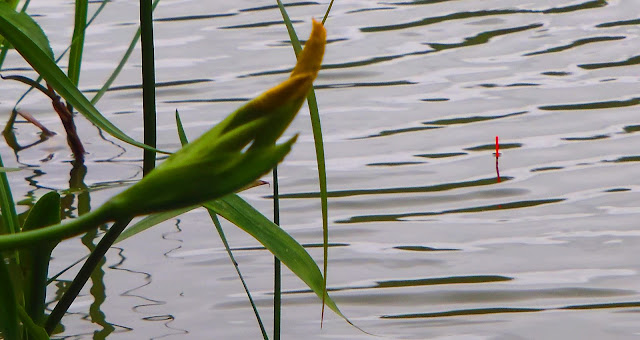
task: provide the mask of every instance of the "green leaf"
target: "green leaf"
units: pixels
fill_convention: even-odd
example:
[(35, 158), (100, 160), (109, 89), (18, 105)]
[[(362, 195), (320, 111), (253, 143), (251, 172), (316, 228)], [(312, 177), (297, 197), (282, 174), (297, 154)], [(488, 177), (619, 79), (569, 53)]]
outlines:
[[(127, 49), (116, 67), (111, 74), (107, 80), (94, 96), (91, 100), (91, 103), (95, 105), (102, 97), (113, 83), (118, 76), (122, 70), (125, 64), (133, 52), (140, 38), (141, 34), (141, 29), (139, 26), (138, 29), (131, 41)], [(154, 0), (152, 7), (154, 10), (159, 2), (159, 0)]]
[[(232, 250), (231, 250), (217, 215), (214, 211), (208, 209), (209, 214), (213, 222), (230, 259), (233, 264), (246, 293), (247, 296), (255, 315), (264, 340), (269, 340), (257, 307), (255, 304), (249, 289), (240, 270), (237, 262), (234, 257)], [(175, 116), (178, 134), (181, 143), (183, 147), (188, 144), (188, 140), (178, 112), (176, 109)]]
[(236, 271), (247, 296), (250, 304), (256, 317), (262, 335), (264, 340), (269, 340), (268, 336), (256, 305), (255, 304), (249, 289), (239, 268), (237, 261), (236, 261), (228, 243), (220, 222), (218, 218), (216, 213), (212, 210), (208, 209), (209, 214), (216, 228), (225, 248), (228, 255)]
[[(7, 233), (11, 234), (16, 233), (19, 231), (18, 217), (15, 209), (15, 205), (6, 173), (1, 171), (0, 176), (0, 207), (2, 214), (1, 216), (2, 220), (2, 228), (0, 228), (0, 233), (4, 234)], [(0, 167), (3, 167), (2, 159), (0, 157)]]
[(8, 172), (12, 172), (21, 171), (24, 169), (18, 168), (2, 167), (0, 167), (0, 172), (4, 173)]
[[(25, 304), (27, 313), (35, 323), (40, 324), (44, 321), (45, 311), (46, 289), (49, 264), (51, 253), (57, 243), (52, 242), (48, 244), (40, 244), (32, 247), (26, 248), (20, 251), (21, 266), (25, 277)], [(23, 232), (39, 229), (60, 223), (61, 219), (61, 204), (60, 195), (54, 191), (50, 191), (39, 199), (30, 211), (25, 221), (23, 228)]]
[[(316, 154), (317, 167), (320, 193), (322, 218), (323, 238), (323, 271), (325, 290), (327, 285), (328, 253), (328, 191), (323, 137), (319, 112), (315, 91), (312, 88), (307, 97), (308, 104)], [(277, 3), (286, 26), (295, 55), (298, 58), (302, 50), (302, 46), (297, 35), (285, 8), (281, 1), (277, 0)], [(330, 10), (333, 4), (333, 0), (329, 3), (329, 6), (321, 23), (324, 24), (328, 16)]]
[(11, 340), (19, 340), (19, 329), (16, 298), (13, 287), (13, 283), (9, 273), (8, 267), (5, 261), (4, 254), (0, 253), (0, 281), (2, 284), (0, 287), (0, 331), (4, 337), (4, 339)]
[(78, 86), (79, 82), (81, 66), (87, 22), (88, 6), (88, 0), (76, 0), (75, 3), (74, 28), (69, 55), (68, 66), (68, 76), (74, 85)]
[(33, 340), (49, 340), (50, 338), (44, 328), (36, 324), (26, 312), (22, 306), (18, 305), (17, 308), (19, 318), (22, 323), (27, 331), (29, 335), (28, 339)]
[(26, 32), (21, 29), (20, 20), (16, 19), (16, 12), (8, 8), (6, 4), (0, 3), (0, 35), (4, 36), (33, 68), (63, 98), (94, 124), (116, 138), (135, 146), (154, 151), (166, 153), (138, 142), (125, 134), (101, 114), (78, 89), (73, 83), (55, 63), (50, 50), (40, 42), (45, 33), (31, 37), (32, 30)]
[(55, 241), (81, 234), (104, 223), (159, 212), (184, 208), (214, 199), (242, 189), (270, 170), (288, 154), (297, 136), (277, 146), (275, 142), (294, 117), (311, 87), (322, 58), (326, 35), (322, 26), (315, 21), (310, 40), (316, 39), (318, 43), (307, 53), (303, 52), (294, 69), (300, 72), (281, 84), (269, 90), (246, 104), (202, 136), (174, 154), (143, 179), (90, 213), (81, 216), (67, 223), (13, 235), (0, 235), (0, 249), (15, 249), (40, 242)]
[(148, 216), (142, 219), (133, 225), (129, 226), (116, 240), (114, 244), (125, 240), (133, 236), (158, 224), (178, 216), (199, 207), (199, 205), (194, 206), (175, 210), (157, 213)]
[[(13, 6), (4, 2), (0, 2), (0, 14), (18, 30), (23, 34), (30, 37), (31, 41), (44, 53), (53, 61), (54, 55), (47, 37), (40, 27), (29, 15), (24, 12), (17, 12)], [(3, 33), (2, 34), (7, 40), (11, 42), (10, 35)]]
[(252, 236), (262, 244), (271, 252), (296, 275), (322, 300), (324, 294), (324, 301), (329, 308), (349, 322), (329, 295), (325, 293), (323, 276), (315, 262), (303, 247), (287, 233), (268, 219), (236, 194), (231, 194), (215, 201), (205, 203), (203, 206), (214, 211)]

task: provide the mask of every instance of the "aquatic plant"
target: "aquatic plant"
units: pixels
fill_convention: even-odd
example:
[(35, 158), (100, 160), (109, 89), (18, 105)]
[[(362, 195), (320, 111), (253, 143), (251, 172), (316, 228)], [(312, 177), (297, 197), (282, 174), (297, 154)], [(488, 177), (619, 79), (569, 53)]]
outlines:
[[(0, 282), (6, 283), (0, 291), (0, 332), (8, 339), (45, 339), (52, 333), (69, 306), (111, 245), (161, 222), (202, 205), (214, 213), (227, 219), (252, 235), (297, 275), (335, 312), (342, 315), (326, 292), (326, 282), (316, 264), (303, 247), (282, 230), (233, 193), (249, 185), (283, 159), (295, 141), (296, 136), (281, 144), (275, 144), (302, 105), (320, 68), (326, 37), (323, 25), (314, 21), (312, 32), (289, 79), (242, 106), (209, 131), (171, 156), (156, 169), (147, 171), (143, 179), (97, 208), (65, 223), (60, 223), (60, 195), (54, 191), (42, 196), (33, 207), (24, 223), (19, 223), (6, 174), (0, 173), (0, 200), (3, 222), (0, 232)], [(55, 95), (54, 90), (67, 101), (69, 110), (76, 109), (97, 126), (121, 140), (149, 151), (154, 163), (156, 148), (131, 139), (107, 120), (77, 88), (81, 51), (71, 45), (76, 73), (65, 75), (57, 65), (45, 34), (25, 12), (16, 12), (11, 6), (0, 2), (0, 33), (47, 82), (50, 94)], [(107, 222), (115, 222), (95, 248), (69, 289), (49, 316), (45, 316), (44, 304), (50, 254), (59, 241), (96, 229)], [(76, 4), (76, 28), (86, 24), (86, 7)], [(150, 215), (134, 225), (121, 235), (134, 216)], [(141, 11), (149, 14), (154, 6), (144, 6), (141, 0)], [(187, 140), (178, 121), (182, 141)], [(74, 37), (81, 36), (83, 29), (76, 29)]]

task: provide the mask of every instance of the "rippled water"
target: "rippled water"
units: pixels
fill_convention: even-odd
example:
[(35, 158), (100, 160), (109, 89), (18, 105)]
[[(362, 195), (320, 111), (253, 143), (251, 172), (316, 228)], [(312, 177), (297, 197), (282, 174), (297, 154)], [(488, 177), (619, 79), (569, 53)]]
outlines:
[[(640, 176), (639, 49), (640, 5), (637, 1), (455, 0), (374, 1), (336, 0), (327, 25), (330, 39), (324, 66), (316, 85), (325, 136), (330, 195), (331, 242), (329, 282), (332, 294), (347, 316), (366, 331), (391, 339), (633, 339), (640, 333), (640, 279), (637, 253), (640, 246)], [(105, 272), (96, 274), (92, 291), (86, 290), (65, 320), (65, 334), (74, 338), (123, 338), (258, 339), (260, 334), (242, 288), (205, 211), (194, 211), (127, 241), (109, 253)], [(248, 98), (286, 77), (294, 59), (280, 14), (272, 1), (162, 1), (156, 12), (160, 148), (177, 149), (173, 111), (179, 108), (189, 136), (196, 136)], [(281, 168), (282, 225), (303, 244), (321, 243), (320, 218), (312, 137), (307, 115), (302, 114), (289, 130), (302, 132), (297, 146)], [(100, 87), (123, 53), (136, 28), (137, 2), (113, 1), (89, 29), (81, 85), (88, 94)], [(141, 175), (139, 150), (102, 138), (92, 126), (79, 118), (80, 133), (89, 151), (85, 184), (92, 188), (91, 205), (95, 206)], [(45, 189), (69, 188), (70, 155), (59, 136), (13, 155), (5, 145), (1, 150), (5, 165), (33, 165), (31, 172), (11, 173), (16, 200), (42, 195)], [(320, 331), (320, 302), (286, 271), (283, 319), (284, 339), (357, 339), (369, 337), (330, 313)], [(272, 257), (244, 233), (229, 225), (227, 235), (268, 327), (271, 323)], [(135, 54), (122, 75), (97, 107), (131, 136), (141, 140), (139, 55)], [(34, 2), (31, 7), (59, 53), (68, 41), (73, 4), (60, 1)], [(308, 35), (311, 17), (321, 18), (328, 1), (290, 3), (289, 12), (301, 37)], [(33, 94), (19, 105), (56, 130), (61, 131), (46, 99)], [(80, 242), (70, 241), (57, 248), (52, 273), (61, 269), (87, 251)], [(270, 215), (269, 187), (249, 190), (244, 197)], [(3, 81), (2, 110), (6, 115), (24, 87)], [(23, 147), (40, 139), (32, 126), (19, 125), (17, 139)], [(497, 134), (502, 145), (499, 163), (501, 182), (497, 182), (494, 139)], [(25, 66), (13, 55), (4, 69), (17, 70)], [(66, 193), (71, 215), (76, 215), (73, 193)], [(58, 288), (73, 277), (66, 273), (57, 284)], [(321, 250), (313, 247), (308, 250), (320, 261)]]

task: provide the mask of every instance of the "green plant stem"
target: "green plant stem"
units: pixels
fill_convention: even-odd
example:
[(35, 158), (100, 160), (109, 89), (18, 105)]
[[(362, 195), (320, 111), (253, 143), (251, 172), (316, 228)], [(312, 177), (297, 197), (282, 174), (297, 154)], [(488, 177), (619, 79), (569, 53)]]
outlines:
[(49, 336), (43, 328), (35, 323), (29, 316), (22, 306), (18, 305), (17, 308), (18, 316), (20, 320), (24, 326), (28, 334), (29, 339), (36, 340), (46, 340), (50, 339)]
[(5, 255), (0, 251), (0, 282), (2, 282), (2, 289), (0, 289), (0, 331), (7, 340), (19, 339), (19, 334), (20, 334), (18, 321), (17, 308), (18, 304), (16, 300), (16, 293), (14, 289), (14, 283), (9, 272), (8, 265), (5, 261)]
[[(102, 97), (113, 83), (120, 73), (137, 45), (138, 40), (140, 39), (141, 31), (140, 26), (131, 41), (129, 46), (122, 57), (120, 61), (112, 73), (107, 80), (91, 100), (91, 103), (95, 105)], [(154, 11), (156, 7), (160, 0), (155, 0), (152, 6), (152, 8)]]
[[(281, 261), (274, 255), (274, 340), (280, 340), (281, 336), (281, 306), (282, 308), (281, 299)], [(274, 224), (278, 225), (280, 224), (279, 209), (279, 199), (278, 178), (277, 167), (274, 167), (273, 172), (273, 194), (274, 216), (273, 215)]]
[[(326, 294), (327, 281), (328, 259), (328, 194), (324, 147), (319, 111), (314, 90), (312, 88), (307, 97), (307, 99), (311, 122), (315, 148), (320, 192), (322, 218), (323, 232), (323, 272), (325, 293), (323, 296), (323, 302), (321, 314), (323, 320), (324, 310), (324, 297)], [(302, 50), (302, 46), (297, 35), (285, 8), (281, 1), (277, 0), (277, 3), (286, 26), (295, 55), (298, 56)], [(332, 7), (333, 1), (331, 1), (322, 22), (324, 24)]]
[[(69, 55), (68, 66), (68, 76), (73, 83), (77, 86), (79, 85), (80, 74), (85, 37), (85, 33), (87, 25), (88, 7), (88, 0), (76, 0), (75, 3), (74, 28)], [(73, 112), (73, 107), (67, 102), (67, 106), (70, 112)]]
[[(2, 172), (0, 175), (0, 208), (2, 212), (2, 220), (4, 229), (0, 227), (0, 232), (5, 233), (14, 234), (19, 231), (19, 226), (18, 219), (10, 187), (6, 173)], [(0, 159), (0, 167), (4, 166), (1, 157)]]
[(74, 279), (69, 288), (58, 302), (52, 312), (47, 319), (45, 325), (45, 329), (49, 335), (51, 334), (62, 318), (72, 303), (76, 298), (96, 267), (102, 260), (107, 251), (131, 220), (131, 218), (126, 218), (116, 221), (103, 237), (82, 267)]
[[(156, 116), (155, 93), (155, 75), (154, 56), (153, 25), (152, 18), (153, 6), (151, 0), (140, 0), (140, 16), (141, 36), (142, 58), (142, 75), (143, 97), (143, 114), (144, 136), (144, 144), (154, 147), (156, 147)], [(154, 151), (145, 149), (143, 159), (143, 175), (147, 175), (155, 166), (155, 160), (156, 154)]]
[(248, 287), (240, 270), (237, 262), (234, 257), (227, 240), (221, 224), (217, 215), (212, 209), (208, 209), (209, 214), (215, 226), (231, 261), (239, 277), (253, 310), (256, 317), (264, 340), (269, 340), (268, 336), (263, 324), (256, 306), (250, 292)]
[(0, 250), (15, 250), (35, 245), (44, 242), (52, 242), (57, 241), (74, 236), (79, 235), (105, 223), (113, 221), (116, 219), (111, 207), (107, 204), (100, 207), (90, 213), (71, 220), (67, 223), (57, 225), (30, 231), (15, 234), (1, 235), (0, 240)]

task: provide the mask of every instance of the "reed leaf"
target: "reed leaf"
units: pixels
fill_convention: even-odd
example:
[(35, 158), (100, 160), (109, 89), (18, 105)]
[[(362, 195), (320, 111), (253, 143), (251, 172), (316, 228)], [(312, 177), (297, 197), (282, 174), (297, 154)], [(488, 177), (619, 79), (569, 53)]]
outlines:
[[(297, 74), (242, 106), (209, 131), (171, 156), (162, 164), (142, 180), (111, 199), (97, 209), (67, 223), (12, 235), (0, 235), (0, 249), (15, 249), (39, 242), (55, 241), (81, 234), (104, 223), (158, 212), (184, 208), (214, 199), (239, 190), (248, 185), (274, 167), (290, 150), (297, 136), (279, 145), (274, 144), (280, 135), (291, 122), (311, 87), (315, 74), (313, 70), (319, 69), (319, 65), (310, 65), (321, 62), (321, 58), (311, 53), (303, 53), (296, 66), (303, 74)], [(320, 39), (324, 47), (326, 34), (321, 24), (314, 22), (313, 31), (310, 39)], [(314, 49), (315, 53), (322, 53), (324, 49)]]
[(74, 29), (72, 37), (72, 41), (69, 54), (68, 67), (68, 77), (75, 86), (78, 86), (79, 82), (83, 51), (84, 47), (85, 33), (87, 24), (88, 8), (88, 0), (76, 0), (75, 3)]
[[(315, 92), (312, 88), (308, 94), (307, 99), (312, 127), (316, 156), (321, 206), (323, 237), (323, 268), (324, 286), (326, 291), (327, 280), (328, 260), (328, 195), (324, 145), (318, 106)], [(290, 39), (292, 47), (297, 58), (300, 58), (300, 54), (302, 50), (302, 46), (291, 21), (285, 8), (281, 1), (277, 0), (277, 3), (286, 26)], [(322, 23), (323, 25), (333, 4), (332, 0), (323, 19)], [(324, 315), (324, 304), (322, 310), (322, 320)], [(305, 46), (309, 44), (309, 40)]]
[(73, 83), (56, 64), (46, 36), (33, 19), (24, 13), (15, 11), (4, 3), (0, 3), (0, 35), (4, 36), (44, 80), (62, 97), (95, 125), (113, 136), (129, 144), (153, 151), (162, 152), (135, 140), (128, 136), (102, 115), (77, 88)]
[[(240, 270), (237, 262), (234, 257), (232, 250), (231, 250), (225, 235), (224, 231), (217, 215), (214, 211), (208, 209), (209, 214), (230, 259), (237, 273), (255, 315), (264, 340), (269, 340), (257, 307), (255, 304), (249, 289)], [(188, 144), (188, 140), (177, 109), (175, 115), (178, 134), (181, 143), (183, 147)]]
[[(36, 324), (41, 324), (44, 320), (47, 280), (50, 256), (57, 243), (53, 242), (45, 245), (38, 245), (26, 248), (20, 251), (20, 265), (24, 274), (25, 282), (25, 304), (26, 312)], [(60, 195), (54, 191), (50, 191), (39, 199), (29, 212), (22, 229), (24, 231), (35, 230), (60, 223), (61, 219), (60, 213), (61, 209)]]
[(4, 339), (10, 340), (19, 339), (19, 328), (17, 306), (16, 298), (13, 286), (13, 283), (9, 273), (8, 265), (6, 264), (2, 253), (0, 253), (0, 282), (4, 283), (0, 287), (0, 332), (4, 337)]

